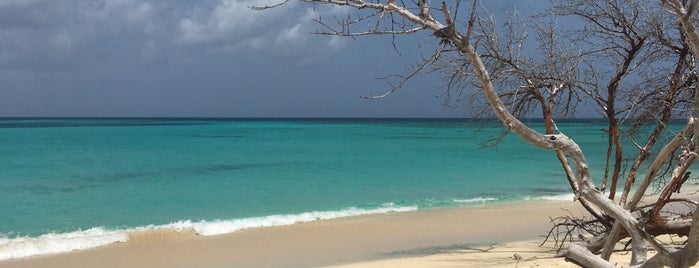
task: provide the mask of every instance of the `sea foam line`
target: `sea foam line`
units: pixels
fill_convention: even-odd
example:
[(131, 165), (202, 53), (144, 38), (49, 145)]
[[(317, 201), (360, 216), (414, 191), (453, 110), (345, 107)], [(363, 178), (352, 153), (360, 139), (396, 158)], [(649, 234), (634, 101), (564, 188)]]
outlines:
[(114, 231), (106, 230), (100, 227), (90, 229), (66, 233), (52, 233), (46, 234), (36, 237), (28, 237), (6, 238), (0, 237), (0, 260), (5, 260), (29, 257), (38, 255), (53, 254), (68, 252), (79, 250), (83, 250), (106, 245), (118, 242), (126, 242), (128, 239), (128, 233), (124, 231)]
[(164, 226), (170, 228), (178, 230), (185, 230), (190, 229), (199, 235), (205, 236), (229, 233), (244, 229), (263, 227), (281, 226), (307, 222), (372, 214), (380, 214), (394, 212), (404, 212), (417, 210), (416, 206), (399, 207), (392, 204), (386, 204), (381, 207), (372, 209), (363, 209), (353, 207), (337, 211), (316, 211), (297, 214), (275, 215), (240, 219), (207, 221), (195, 222), (189, 221), (180, 221)]
[(499, 200), (497, 198), (485, 197), (475, 197), (477, 198), (465, 199), (453, 199), (452, 201), (456, 203), (464, 203), (468, 204), (477, 203), (483, 203), (495, 201)]
[(168, 230), (183, 231), (191, 231), (202, 236), (208, 236), (235, 232), (243, 229), (290, 225), (300, 223), (348, 217), (364, 215), (413, 211), (419, 209), (415, 206), (397, 206), (391, 202), (377, 208), (367, 209), (352, 207), (335, 211), (316, 211), (294, 214), (275, 215), (227, 220), (198, 221), (185, 220), (163, 225), (152, 225), (120, 230), (110, 230), (100, 227), (66, 233), (54, 233), (46, 234), (36, 237), (25, 237), (9, 238), (0, 236), (0, 261), (49, 254), (55, 254), (88, 249), (115, 243), (129, 241), (130, 234)]
[(575, 194), (571, 193), (564, 193), (566, 194), (550, 195), (531, 197), (527, 197), (523, 199), (525, 200), (535, 200), (556, 201), (573, 201), (575, 197)]

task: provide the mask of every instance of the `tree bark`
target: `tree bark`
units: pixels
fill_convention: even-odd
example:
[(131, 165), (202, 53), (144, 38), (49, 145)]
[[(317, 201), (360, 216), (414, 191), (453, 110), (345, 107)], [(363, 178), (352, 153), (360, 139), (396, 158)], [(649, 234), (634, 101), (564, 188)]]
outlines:
[(572, 259), (583, 267), (609, 268), (615, 268), (616, 266), (612, 264), (598, 256), (593, 254), (588, 250), (584, 247), (574, 243), (568, 248), (568, 257)]
[(580, 187), (580, 196), (606, 212), (618, 222), (622, 224), (629, 233), (632, 239), (632, 265), (639, 264), (646, 260), (647, 251), (645, 241), (639, 222), (631, 213), (609, 199), (593, 185), (591, 178), (588, 165), (582, 151), (575, 142), (564, 134), (543, 135), (528, 127), (512, 115), (502, 102), (493, 87), (490, 76), (479, 56), (468, 41), (460, 39), (451, 40), (460, 50), (467, 55), (475, 73), (479, 80), (487, 101), (501, 122), (510, 130), (526, 142), (543, 149), (554, 150), (558, 149), (566, 153), (571, 159), (576, 169), (576, 179)]
[[(660, 150), (652, 163), (647, 170), (645, 178), (639, 186), (629, 202), (625, 206), (626, 209), (634, 209), (642, 199), (647, 189), (656, 177), (658, 171), (670, 155), (674, 151), (686, 140), (690, 132), (693, 131), (694, 121), (691, 117), (686, 126), (668, 143)], [(601, 256), (604, 259), (609, 260), (614, 248), (614, 246), (617, 242), (621, 231), (621, 224), (616, 221), (609, 233)]]

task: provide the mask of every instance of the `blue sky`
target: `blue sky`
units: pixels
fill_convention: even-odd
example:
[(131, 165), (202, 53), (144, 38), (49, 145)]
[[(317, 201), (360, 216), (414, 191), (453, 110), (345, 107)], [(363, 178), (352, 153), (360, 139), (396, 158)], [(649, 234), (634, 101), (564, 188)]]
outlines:
[[(265, 11), (254, 11), (247, 8), (251, 1), (221, 0), (186, 1), (182, 0), (102, 0), (88, 1), (66, 0), (1, 0), (0, 5), (0, 117), (85, 116), (90, 117), (459, 117), (467, 113), (462, 109), (448, 109), (443, 106), (442, 90), (438, 76), (420, 76), (391, 96), (380, 100), (364, 100), (361, 96), (380, 94), (389, 88), (385, 81), (375, 78), (406, 71), (406, 66), (431, 53), (438, 40), (424, 33), (398, 38), (401, 56), (395, 52), (387, 39), (372, 37), (355, 39), (313, 35), (321, 27), (311, 20), (316, 14), (311, 5), (293, 1), (282, 7)], [(514, 1), (488, 1), (489, 9), (497, 15), (512, 10)], [(320, 8), (324, 15), (344, 15), (349, 11), (341, 8)], [(529, 4), (519, 1), (519, 9), (526, 9)]]

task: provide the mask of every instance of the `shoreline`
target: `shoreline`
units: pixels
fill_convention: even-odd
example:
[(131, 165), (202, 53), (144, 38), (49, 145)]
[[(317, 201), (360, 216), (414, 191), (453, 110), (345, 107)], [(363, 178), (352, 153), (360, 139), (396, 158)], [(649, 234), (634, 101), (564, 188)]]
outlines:
[(164, 230), (131, 234), (128, 242), (122, 242), (85, 250), (66, 253), (0, 261), (0, 267), (188, 267), (196, 266), (213, 267), (312, 267), (358, 263), (388, 259), (412, 257), (451, 249), (455, 250), (510, 242), (535, 240), (546, 233), (551, 226), (548, 218), (569, 214), (584, 215), (584, 210), (574, 201), (526, 201), (525, 202), (499, 203), (452, 208), (436, 208), (413, 211), (366, 215), (324, 220), (281, 226), (246, 229), (231, 233), (212, 236), (198, 236), (193, 233)]

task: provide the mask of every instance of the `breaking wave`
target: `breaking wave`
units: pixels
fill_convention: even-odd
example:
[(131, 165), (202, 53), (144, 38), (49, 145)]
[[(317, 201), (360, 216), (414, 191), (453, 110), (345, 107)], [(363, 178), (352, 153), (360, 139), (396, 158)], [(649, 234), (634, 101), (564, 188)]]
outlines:
[(300, 223), (348, 217), (363, 215), (413, 211), (418, 209), (417, 206), (397, 206), (391, 202), (376, 208), (367, 209), (352, 207), (334, 211), (315, 211), (296, 214), (288, 214), (225, 220), (199, 221), (184, 220), (162, 225), (153, 225), (117, 230), (111, 230), (101, 227), (65, 233), (50, 233), (35, 237), (22, 237), (10, 238), (6, 236), (0, 236), (0, 260), (7, 260), (41, 255), (62, 253), (93, 248), (110, 244), (129, 241), (131, 235), (152, 232), (172, 231), (181, 232), (193, 232), (198, 235), (205, 236), (231, 233), (244, 229), (290, 225)]

